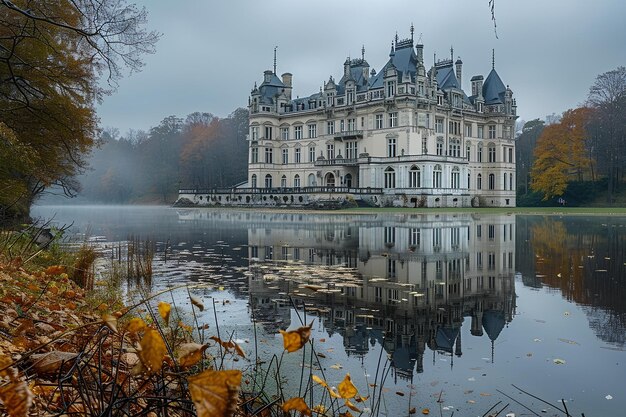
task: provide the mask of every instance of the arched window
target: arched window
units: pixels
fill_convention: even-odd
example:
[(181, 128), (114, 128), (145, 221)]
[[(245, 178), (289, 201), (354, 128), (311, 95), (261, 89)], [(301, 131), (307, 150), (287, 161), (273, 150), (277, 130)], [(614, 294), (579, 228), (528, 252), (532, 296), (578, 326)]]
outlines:
[(346, 187), (351, 188), (352, 186), (352, 175), (348, 173), (344, 177), (344, 183)]
[(433, 187), (436, 188), (441, 188), (442, 186), (442, 170), (441, 165), (437, 164), (434, 168), (433, 173)]
[(283, 175), (281, 178), (281, 186), (282, 188), (286, 188), (287, 186), (287, 180), (286, 175)]
[(460, 157), (461, 155), (461, 149), (460, 140), (458, 139), (451, 139), (449, 143), (449, 146), (448, 155), (454, 157)]
[(477, 189), (480, 190), (482, 189), (482, 174), (478, 174), (477, 177)]
[(335, 178), (334, 174), (329, 172), (329, 173), (326, 174), (324, 184), (325, 182), (325, 186), (330, 187), (334, 187), (335, 185)]
[(413, 188), (417, 188), (421, 187), (421, 170), (416, 166), (414, 165), (410, 168), (409, 173), (409, 187)]
[(387, 188), (395, 188), (395, 183), (396, 185), (395, 178), (395, 171), (392, 167), (387, 167), (384, 172), (384, 187)]
[(468, 142), (466, 142), (466, 158), (469, 162), (470, 159), (471, 151), (471, 144), (468, 140)]
[(489, 189), (491, 190), (495, 189), (495, 176), (492, 172), (490, 175), (489, 173)]
[(460, 171), (458, 167), (454, 167), (451, 174), (451, 188), (456, 189), (460, 188)]
[(265, 177), (265, 188), (272, 188), (272, 176), (269, 174), (268, 173)]
[(254, 173), (251, 177), (251, 188), (257, 188), (257, 175), (255, 174)]
[(294, 187), (299, 188), (301, 186), (300, 177), (297, 173), (294, 177), (293, 184)]
[(308, 177), (308, 186), (314, 186), (316, 185), (316, 181), (315, 176), (312, 172)]
[(477, 149), (477, 162), (482, 162), (482, 154), (483, 148), (482, 144), (478, 144)]

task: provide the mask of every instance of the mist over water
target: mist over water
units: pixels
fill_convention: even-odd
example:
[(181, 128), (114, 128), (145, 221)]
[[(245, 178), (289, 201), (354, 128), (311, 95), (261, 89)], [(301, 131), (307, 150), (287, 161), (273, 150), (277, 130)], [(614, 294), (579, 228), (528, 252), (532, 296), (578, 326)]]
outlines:
[[(293, 213), (278, 211), (179, 209), (160, 207), (86, 206), (64, 207), (35, 207), (34, 215), (72, 226), (66, 237), (83, 240), (85, 235), (101, 242), (118, 242), (137, 235), (157, 242), (153, 281), (147, 283), (151, 292), (186, 283), (207, 283), (208, 287), (191, 291), (208, 305), (214, 303), (220, 332), (239, 341), (249, 357), (268, 358), (282, 352), (282, 338), (277, 331), (313, 322), (312, 342), (316, 352), (322, 354), (318, 363), (307, 363), (310, 350), (284, 355), (283, 368), (290, 381), (286, 389), (298, 395), (300, 374), (303, 364), (335, 386), (349, 372), (362, 396), (384, 377), (380, 413), (392, 416), (408, 414), (409, 406), (445, 415), (482, 415), (499, 400), (520, 415), (529, 412), (503, 395), (507, 394), (535, 411), (554, 415), (560, 412), (513, 388), (513, 384), (558, 406), (563, 398), (571, 415), (622, 416), (626, 405), (623, 389), (626, 353), (626, 219), (619, 217), (552, 216), (457, 214), (385, 214)], [(209, 324), (208, 334), (217, 329), (212, 308), (207, 308), (198, 321)], [(191, 312), (185, 290), (173, 294), (178, 308)], [(250, 364), (239, 361), (226, 366), (245, 367)]]

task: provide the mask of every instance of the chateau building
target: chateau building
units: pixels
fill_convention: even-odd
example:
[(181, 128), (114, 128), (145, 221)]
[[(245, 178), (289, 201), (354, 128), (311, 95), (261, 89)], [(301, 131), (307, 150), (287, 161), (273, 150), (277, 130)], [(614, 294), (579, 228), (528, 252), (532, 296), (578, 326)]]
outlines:
[(414, 45), (412, 34), (410, 39), (394, 40), (387, 62), (378, 73), (368, 65), (363, 48), (361, 58), (345, 60), (341, 77), (337, 80), (331, 76), (317, 92), (307, 97), (293, 98), (293, 75), (285, 72), (279, 79), (275, 69), (265, 71), (263, 82), (253, 88), (249, 101), (250, 116), (248, 182), (240, 187), (240, 191), (272, 193), (274, 201), (279, 202), (303, 202), (303, 195), (313, 194), (369, 200), (374, 205), (419, 207), (515, 206), (515, 160), (514, 125), (516, 117), (516, 103), (510, 88), (503, 83), (493, 64), (489, 76), (475, 75), (470, 79), (471, 96), (463, 90), (463, 64), (460, 58), (453, 62), (453, 49), (449, 59), (438, 60), (427, 72), (423, 44)]

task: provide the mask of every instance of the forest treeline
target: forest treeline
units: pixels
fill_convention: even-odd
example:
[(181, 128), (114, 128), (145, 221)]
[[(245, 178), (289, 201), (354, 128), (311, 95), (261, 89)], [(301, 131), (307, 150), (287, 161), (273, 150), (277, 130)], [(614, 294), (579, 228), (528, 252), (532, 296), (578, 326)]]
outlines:
[(614, 204), (616, 197), (626, 182), (626, 67), (620, 67), (597, 76), (589, 91), (586, 103), (579, 107), (566, 111), (560, 116), (549, 117), (545, 120), (536, 119), (525, 123), (516, 143), (518, 205), (527, 206), (560, 203), (571, 205), (581, 205), (592, 201), (599, 195), (605, 196), (605, 204)]
[(248, 110), (239, 108), (223, 119), (208, 113), (195, 112), (183, 118), (169, 116), (147, 131), (130, 131), (122, 136), (116, 128), (107, 128), (102, 131), (98, 147), (87, 160), (90, 168), (78, 178), (81, 190), (79, 195), (82, 199), (94, 202), (121, 203), (172, 203), (176, 199), (179, 188), (213, 188), (228, 187), (246, 180), (248, 146), (246, 140), (248, 128)]

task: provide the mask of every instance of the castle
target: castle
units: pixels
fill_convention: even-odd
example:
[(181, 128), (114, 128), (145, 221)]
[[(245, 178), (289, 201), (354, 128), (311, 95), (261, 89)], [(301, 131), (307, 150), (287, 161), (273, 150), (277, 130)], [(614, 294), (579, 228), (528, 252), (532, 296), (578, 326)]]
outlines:
[(378, 73), (368, 65), (363, 47), (361, 58), (345, 60), (342, 75), (338, 80), (331, 76), (315, 94), (293, 99), (293, 75), (285, 72), (279, 79), (275, 69), (265, 71), (262, 84), (254, 86), (249, 99), (250, 115), (248, 181), (231, 190), (201, 193), (189, 190), (187, 198), (198, 204), (214, 205), (307, 206), (317, 202), (348, 201), (377, 206), (430, 207), (514, 207), (516, 203), (514, 126), (516, 118), (516, 103), (511, 89), (502, 82), (493, 62), (489, 76), (476, 75), (471, 78), (471, 96), (463, 90), (463, 64), (460, 58), (454, 61), (452, 48), (450, 59), (436, 60), (427, 72), (423, 44), (414, 42), (411, 27), (411, 38), (393, 41), (387, 62)]

